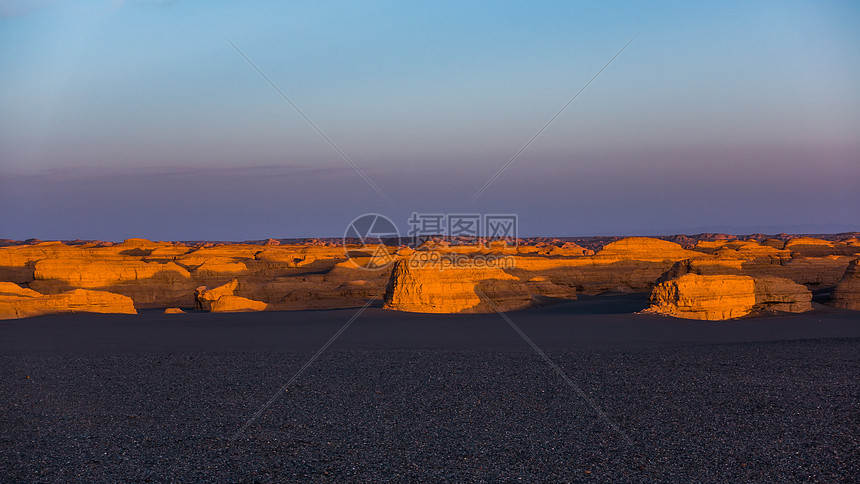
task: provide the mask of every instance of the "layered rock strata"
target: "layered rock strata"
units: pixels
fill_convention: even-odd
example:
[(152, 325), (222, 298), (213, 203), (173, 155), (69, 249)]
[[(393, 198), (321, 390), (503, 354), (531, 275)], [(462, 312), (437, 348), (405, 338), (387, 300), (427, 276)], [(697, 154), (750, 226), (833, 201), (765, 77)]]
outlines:
[[(748, 276), (757, 279), (784, 278), (814, 290), (832, 288), (843, 278), (849, 262), (860, 256), (860, 240), (828, 241), (806, 237), (740, 240), (723, 236), (695, 239), (689, 237), (677, 238), (686, 245), (647, 237), (607, 238), (607, 244), (584, 247), (554, 239), (539, 240), (528, 246), (501, 242), (486, 244), (452, 245), (432, 240), (420, 248), (394, 247), (329, 246), (316, 243), (298, 245), (212, 244), (187, 244), (130, 239), (122, 243), (85, 243), (76, 245), (48, 242), (0, 247), (0, 281), (16, 283), (41, 295), (58, 295), (78, 288), (130, 296), (136, 308), (185, 308), (210, 306), (217, 298), (200, 302), (196, 287), (216, 288), (237, 280), (231, 295), (265, 303), (267, 310), (323, 309), (357, 307), (385, 292), (394, 263), (430, 253), (460, 255), (467, 258), (505, 257), (513, 263), (502, 271), (518, 279), (519, 294), (531, 294), (535, 303), (575, 298), (577, 293), (592, 294), (652, 291), (656, 285), (687, 274)], [(849, 282), (834, 294), (835, 304), (848, 304), (852, 297)]]
[(428, 262), (416, 263), (416, 259), (405, 259), (396, 263), (392, 271), (385, 296), (384, 308), (412, 312), (440, 313), (491, 312), (497, 308), (503, 311), (525, 308), (530, 304), (531, 298), (529, 293), (517, 277), (508, 274), (498, 267), (488, 267), (467, 261), (456, 265)]
[(806, 287), (784, 278), (770, 277), (755, 278), (741, 275), (703, 275), (688, 273), (676, 278), (659, 283), (651, 293), (651, 306), (644, 312), (660, 314), (687, 319), (712, 320), (724, 320), (742, 317), (757, 311), (780, 312), (803, 312), (811, 310), (812, 293)]
[(125, 296), (99, 291), (77, 289), (64, 293), (52, 295), (44, 295), (30, 289), (22, 288), (12, 283), (0, 283), (0, 319), (6, 319), (23, 318), (55, 313), (74, 312), (136, 314), (132, 300)]
[(843, 276), (840, 281), (836, 286), (831, 296), (831, 304), (836, 307), (854, 310), (860, 310), (860, 259), (852, 261), (848, 266)]

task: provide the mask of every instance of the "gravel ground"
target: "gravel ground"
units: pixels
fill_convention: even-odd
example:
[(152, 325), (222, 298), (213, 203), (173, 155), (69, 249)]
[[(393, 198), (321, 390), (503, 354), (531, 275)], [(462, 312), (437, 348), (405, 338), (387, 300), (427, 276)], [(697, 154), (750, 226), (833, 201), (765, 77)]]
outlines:
[(309, 367), (286, 392), (233, 442), (229, 439), (317, 350), (255, 351), (0, 353), (0, 477), (9, 482), (157, 482), (384, 481), (695, 482), (858, 482), (860, 470), (860, 338), (827, 339), (624, 348), (584, 348), (546, 351), (624, 434), (619, 436), (544, 360), (524, 344), (506, 349), (359, 349), (334, 346)]

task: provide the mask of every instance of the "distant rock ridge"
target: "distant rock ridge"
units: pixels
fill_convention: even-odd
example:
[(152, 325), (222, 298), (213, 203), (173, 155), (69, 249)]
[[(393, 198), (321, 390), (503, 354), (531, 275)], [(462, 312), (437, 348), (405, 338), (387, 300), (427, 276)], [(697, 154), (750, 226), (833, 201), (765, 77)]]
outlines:
[[(343, 245), (343, 238), (275, 238), (240, 241), (203, 240), (167, 241), (152, 242), (146, 239), (137, 238), (118, 243), (111, 241), (74, 239), (70, 240), (50, 241), (46, 243), (60, 243), (70, 246), (113, 246), (128, 242), (142, 241), (154, 244), (164, 244), (183, 245), (191, 248), (200, 247), (214, 247), (226, 245), (267, 246), (285, 245), (298, 246), (320, 246), (339, 247)], [(832, 234), (763, 234), (759, 233), (741, 235), (718, 233), (681, 234), (669, 235), (655, 235), (646, 237), (677, 243), (685, 248), (692, 248), (698, 241), (735, 240), (754, 240), (760, 242), (767, 240), (776, 240), (784, 242), (793, 238), (811, 238), (832, 241), (842, 241), (850, 239), (860, 239), (860, 232), (844, 232)], [(630, 237), (622, 236), (584, 236), (574, 237), (565, 236), (561, 237), (523, 237), (516, 240), (519, 246), (536, 246), (541, 244), (561, 246), (566, 243), (574, 243), (586, 249), (598, 250), (609, 243)], [(37, 239), (18, 240), (12, 239), (0, 239), (0, 247), (11, 246), (32, 245), (47, 242)], [(456, 237), (463, 243), (468, 244), (472, 243), (468, 237)], [(349, 243), (357, 243), (356, 239)]]
[(642, 237), (629, 237), (606, 245), (594, 256), (598, 258), (609, 258), (617, 260), (634, 260), (652, 262), (660, 262), (668, 260), (676, 260), (702, 256), (701, 254), (684, 248), (676, 243), (659, 239)]
[[(684, 239), (684, 245), (658, 238), (640, 237), (551, 238), (545, 237), (485, 243), (466, 238), (449, 244), (441, 240), (416, 248), (397, 246), (369, 249), (363, 246), (338, 244), (322, 238), (301, 245), (284, 238), (252, 243), (177, 243), (132, 239), (119, 243), (77, 241), (73, 244), (46, 242), (0, 247), (0, 282), (14, 283), (22, 290), (31, 290), (40, 296), (55, 296), (79, 289), (122, 295), (131, 299), (136, 309), (199, 308), (209, 310), (219, 298), (208, 298), (195, 289), (211, 290), (233, 284), (222, 307), (255, 310), (300, 310), (360, 307), (385, 292), (397, 263), (424, 254), (452, 254), (469, 259), (503, 257), (512, 263), (488, 277), (478, 268), (462, 277), (415, 272), (412, 283), (429, 287), (422, 295), (452, 293), (452, 301), (415, 303), (454, 311), (490, 311), (489, 304), (475, 303), (476, 290), (485, 293), (503, 310), (574, 299), (580, 294), (651, 293), (657, 285), (691, 274), (703, 276), (745, 276), (760, 281), (778, 277), (817, 291), (841, 287), (833, 292), (835, 307), (850, 307), (854, 298), (850, 280), (841, 284), (850, 262), (860, 256), (860, 240), (850, 233), (826, 240), (819, 237), (762, 236), (740, 238), (721, 234), (702, 234)], [(796, 298), (783, 302), (796, 310), (803, 302)], [(433, 289), (451, 283), (451, 289)], [(232, 297), (259, 302), (255, 305)]]

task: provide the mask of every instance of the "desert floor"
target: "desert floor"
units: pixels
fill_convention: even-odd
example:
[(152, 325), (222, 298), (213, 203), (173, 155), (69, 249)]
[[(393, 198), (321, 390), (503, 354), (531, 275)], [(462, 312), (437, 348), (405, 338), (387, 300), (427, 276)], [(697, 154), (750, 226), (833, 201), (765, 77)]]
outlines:
[(143, 311), (138, 315), (59, 315), (0, 322), (0, 477), (13, 482), (220, 481), (466, 481), (795, 481), (852, 482), (860, 475), (860, 312), (835, 309), (816, 304), (814, 312), (721, 322), (691, 321), (632, 313), (648, 305), (644, 295), (582, 297), (579, 301), (507, 314), (568, 376), (567, 382), (499, 315), (426, 315), (367, 309), (282, 394), (236, 437), (236, 433), (357, 311), (353, 310), (172, 315)]

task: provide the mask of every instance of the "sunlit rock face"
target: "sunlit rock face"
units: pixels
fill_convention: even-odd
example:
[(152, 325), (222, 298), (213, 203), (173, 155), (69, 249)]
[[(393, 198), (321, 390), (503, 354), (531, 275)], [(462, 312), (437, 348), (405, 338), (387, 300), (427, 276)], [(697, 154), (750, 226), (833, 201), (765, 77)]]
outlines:
[(700, 253), (684, 249), (680, 244), (659, 239), (643, 237), (629, 237), (606, 245), (594, 257), (598, 259), (631, 260), (654, 262), (674, 261), (702, 256)]
[[(487, 244), (455, 245), (433, 242), (415, 250), (404, 247), (385, 247), (382, 252), (368, 251), (366, 247), (322, 245), (318, 243), (274, 245), (222, 243), (185, 244), (132, 239), (121, 243), (99, 242), (76, 245), (48, 242), (0, 247), (0, 281), (15, 283), (45, 296), (64, 294), (76, 288), (129, 296), (137, 308), (210, 308), (216, 298), (200, 300), (196, 288), (214, 289), (236, 281), (229, 295), (264, 303), (267, 310), (291, 310), (355, 308), (383, 295), (391, 279), (393, 263), (430, 253), (459, 255), (471, 260), (483, 257), (505, 257), (514, 263), (504, 268), (468, 267), (436, 277), (422, 276), (404, 287), (420, 287), (418, 279), (430, 281), (422, 302), (419, 297), (415, 310), (452, 311), (488, 311), (492, 308), (478, 301), (469, 284), (476, 284), (503, 309), (523, 307), (529, 293), (537, 304), (575, 299), (577, 294), (651, 292), (657, 284), (676, 279), (685, 274), (749, 276), (759, 280), (772, 277), (785, 278), (813, 289), (833, 288), (842, 278), (850, 261), (860, 256), (860, 241), (851, 238), (838, 242), (802, 237), (787, 240), (697, 240), (686, 236), (686, 248), (673, 242), (645, 237), (633, 237), (586, 249), (573, 243), (556, 240), (518, 246), (498, 241)], [(848, 283), (844, 283), (834, 304), (850, 305), (855, 299)], [(442, 296), (446, 290), (451, 292), (449, 299)]]
[(651, 293), (651, 306), (644, 312), (660, 314), (681, 318), (705, 320), (726, 320), (745, 316), (755, 311), (805, 312), (812, 309), (811, 302), (812, 294), (806, 287), (787, 279), (769, 276), (760, 278), (738, 275), (703, 275), (688, 273), (676, 278), (659, 283)]
[(226, 284), (212, 288), (208, 288), (205, 286), (198, 287), (195, 291), (195, 309), (211, 311), (212, 303), (223, 296), (233, 296), (238, 286), (238, 279), (233, 279)]
[(147, 262), (128, 256), (100, 256), (87, 255), (89, 257), (57, 259), (47, 259), (36, 262), (34, 269), (34, 281), (30, 283), (30, 287), (47, 294), (55, 294), (74, 288), (94, 289), (121, 294), (130, 297), (141, 307), (148, 307), (159, 304), (179, 304), (188, 300), (193, 288), (191, 276), (187, 270), (172, 262)]
[[(327, 278), (324, 273), (346, 259), (343, 248), (307, 245), (208, 244), (193, 246), (177, 243), (153, 242), (142, 239), (130, 239), (120, 244), (102, 243), (69, 246), (59, 242), (47, 242), (31, 245), (0, 247), (0, 281), (16, 282), (45, 295), (59, 294), (78, 288), (121, 294), (131, 298), (137, 308), (193, 307), (196, 303), (194, 289), (202, 285), (212, 287), (222, 285), (237, 277), (243, 281), (236, 296), (255, 299), (259, 296), (268, 298), (267, 303), (291, 300), (278, 307), (285, 309), (305, 309), (319, 307), (347, 307), (364, 304), (362, 300), (348, 299), (341, 300), (337, 288), (347, 282), (336, 277)], [(387, 281), (388, 272), (374, 280), (375, 294), (381, 293)], [(319, 296), (320, 303), (299, 297), (302, 289), (309, 289)], [(311, 271), (318, 275), (304, 276)]]
[(842, 278), (835, 288), (831, 296), (831, 304), (834, 306), (847, 309), (860, 310), (860, 259), (856, 259), (849, 264)]
[(503, 311), (525, 308), (530, 305), (531, 299), (528, 291), (518, 278), (507, 273), (499, 267), (492, 267), (465, 261), (452, 265), (428, 262), (415, 259), (404, 259), (396, 263), (391, 274), (385, 296), (384, 308), (412, 312), (439, 313), (491, 312), (497, 308)]
[(38, 292), (28, 288), (24, 288), (14, 283), (8, 282), (0, 282), (0, 296), (4, 296), (9, 297), (13, 296), (22, 297), (39, 297), (43, 295)]
[(23, 288), (11, 283), (0, 283), (0, 319), (6, 319), (23, 318), (55, 313), (78, 312), (136, 314), (132, 300), (126, 296), (99, 291), (77, 289), (60, 294), (52, 295), (43, 295), (30, 289)]
[(76, 258), (48, 259), (37, 261), (34, 270), (34, 280), (53, 280), (65, 282), (75, 287), (84, 288), (95, 288), (152, 278), (162, 272), (173, 272), (178, 277), (186, 279), (190, 278), (189, 272), (175, 263), (145, 262), (128, 257), (106, 259)]
[(19, 284), (32, 282), (33, 278), (35, 265), (39, 260), (54, 258), (77, 257), (81, 252), (80, 248), (67, 246), (59, 242), (43, 242), (32, 245), (5, 247), (0, 248), (0, 280)]
[(224, 295), (211, 303), (210, 311), (215, 313), (226, 312), (245, 312), (264, 311), (267, 307), (266, 303), (238, 296), (230, 295)]
[(267, 309), (268, 304), (264, 302), (236, 295), (236, 292), (239, 287), (239, 283), (237, 279), (233, 279), (226, 284), (212, 288), (208, 288), (205, 286), (198, 287), (195, 292), (195, 308), (212, 312), (242, 312), (263, 311)]
[(795, 237), (785, 242), (785, 249), (791, 252), (792, 257), (823, 257), (833, 255), (843, 255), (843, 244), (810, 237)]
[(651, 294), (651, 305), (646, 311), (680, 318), (704, 320), (725, 320), (744, 316), (752, 312), (756, 302), (754, 278), (746, 276), (685, 274), (678, 278), (657, 284)]

